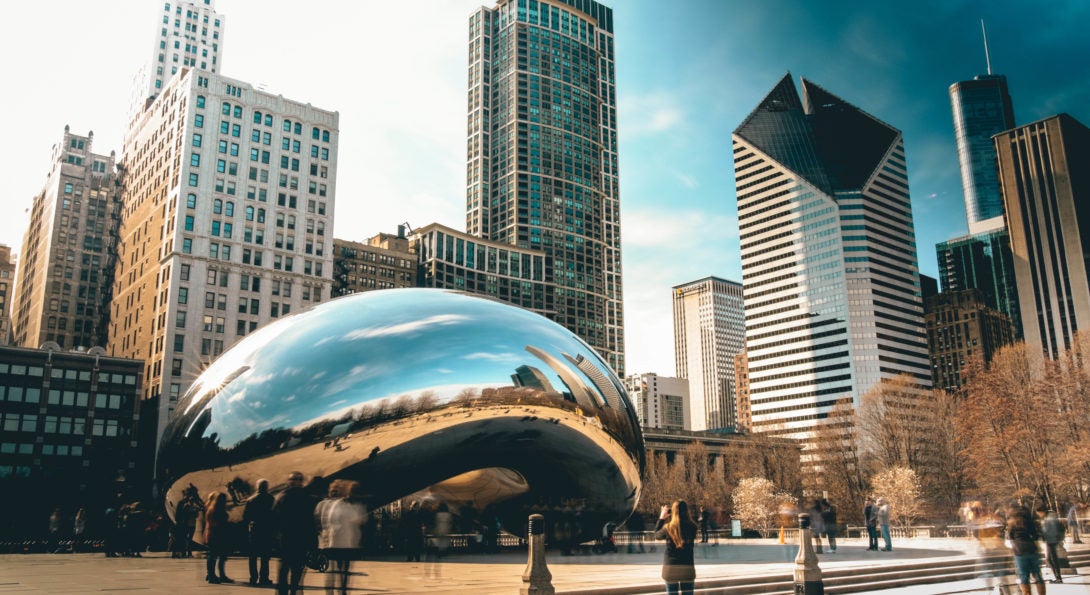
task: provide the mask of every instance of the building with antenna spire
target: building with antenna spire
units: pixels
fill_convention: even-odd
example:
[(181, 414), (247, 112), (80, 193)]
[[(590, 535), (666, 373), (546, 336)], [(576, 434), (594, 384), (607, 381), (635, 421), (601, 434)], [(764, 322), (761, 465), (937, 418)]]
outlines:
[(937, 244), (936, 248), (940, 279), (943, 292), (977, 289), (982, 292), (987, 306), (1005, 313), (1011, 321), (1015, 336), (1021, 338), (1021, 318), (1009, 240), (1005, 224), (1002, 194), (1000, 188), (996, 153), (991, 136), (1015, 127), (1013, 107), (1005, 76), (993, 74), (985, 27), (981, 21), (987, 73), (951, 85), (949, 89), (969, 234)]

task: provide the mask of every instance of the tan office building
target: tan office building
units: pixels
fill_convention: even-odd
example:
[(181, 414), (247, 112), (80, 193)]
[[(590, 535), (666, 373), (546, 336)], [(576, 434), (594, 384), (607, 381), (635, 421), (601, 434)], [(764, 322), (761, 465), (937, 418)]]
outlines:
[(993, 136), (998, 156), (1001, 185), (1014, 262), (1024, 337), (1027, 344), (1038, 346), (1047, 357), (1055, 358), (1069, 348), (1075, 331), (1090, 329), (1090, 292), (1086, 259), (1090, 252), (1090, 129), (1067, 114), (1059, 114)]
[(126, 187), (109, 340), (112, 355), (145, 361), (143, 398), (160, 396), (159, 431), (178, 399), (205, 367), (240, 338), (269, 322), (330, 298), (333, 272), (333, 223), (339, 114), (256, 89), (247, 83), (199, 70), (191, 70), (173, 79), (131, 126), (125, 142)]

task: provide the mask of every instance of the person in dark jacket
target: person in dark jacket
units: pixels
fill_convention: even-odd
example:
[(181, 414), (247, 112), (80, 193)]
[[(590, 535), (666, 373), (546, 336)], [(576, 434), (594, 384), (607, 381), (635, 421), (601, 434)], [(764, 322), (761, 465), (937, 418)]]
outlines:
[(826, 499), (821, 499), (821, 515), (823, 523), (824, 531), (829, 547), (829, 553), (836, 553), (837, 549), (837, 543), (836, 539), (837, 533), (837, 517), (836, 508)]
[(693, 595), (695, 579), (694, 548), (699, 527), (691, 516), (686, 502), (679, 500), (669, 505), (663, 505), (655, 531), (655, 539), (666, 539), (662, 576), (668, 594)]
[(273, 543), (275, 536), (275, 523), (272, 510), (275, 501), (268, 490), (268, 482), (265, 478), (257, 481), (257, 492), (246, 501), (243, 517), (243, 521), (248, 533), (248, 542), (249, 584), (267, 586), (272, 584), (270, 580), (269, 565)]
[(863, 512), (868, 538), (868, 551), (878, 551), (878, 545), (877, 509), (872, 499), (868, 497), (865, 501)]
[(1022, 595), (1030, 595), (1030, 577), (1036, 578), (1036, 590), (1038, 595), (1045, 595), (1046, 588), (1040, 566), (1040, 549), (1038, 543), (1041, 538), (1041, 532), (1034, 514), (1018, 502), (1012, 504), (1008, 512), (1006, 524), (1006, 539), (1010, 542)]
[(313, 516), (316, 501), (303, 486), (303, 474), (296, 471), (290, 474), (288, 480), (288, 488), (278, 496), (273, 507), (273, 514), (280, 529), (280, 554), (281, 558), (278, 570), (277, 590), (280, 595), (295, 595), (299, 592), (308, 553), (316, 547), (316, 535)]
[(1061, 566), (1058, 549), (1063, 544), (1066, 533), (1066, 529), (1064, 523), (1058, 516), (1055, 511), (1051, 510), (1047, 512), (1045, 519), (1042, 524), (1042, 536), (1046, 545), (1046, 560), (1054, 576), (1053, 583), (1062, 583)]

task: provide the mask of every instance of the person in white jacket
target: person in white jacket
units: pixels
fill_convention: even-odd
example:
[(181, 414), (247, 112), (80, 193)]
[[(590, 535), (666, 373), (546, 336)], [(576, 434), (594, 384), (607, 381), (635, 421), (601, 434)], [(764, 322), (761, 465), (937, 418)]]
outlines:
[(350, 572), (351, 561), (359, 558), (361, 550), (362, 528), (369, 516), (364, 505), (360, 500), (360, 486), (358, 482), (345, 480), (335, 480), (330, 484), (328, 496), (315, 507), (315, 520), (320, 529), (318, 540), (318, 546), (329, 559), (330, 565), (326, 583), (326, 593), (332, 595), (339, 591), (342, 595), (347, 594)]

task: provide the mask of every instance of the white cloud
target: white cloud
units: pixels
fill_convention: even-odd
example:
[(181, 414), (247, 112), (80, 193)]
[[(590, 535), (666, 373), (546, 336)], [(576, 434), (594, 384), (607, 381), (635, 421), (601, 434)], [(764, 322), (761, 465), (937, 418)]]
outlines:
[(678, 99), (667, 92), (660, 91), (647, 95), (623, 95), (618, 99), (619, 123), (626, 140), (640, 136), (655, 135), (674, 131), (684, 123), (683, 111)]

